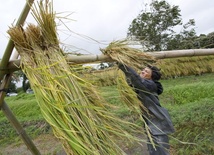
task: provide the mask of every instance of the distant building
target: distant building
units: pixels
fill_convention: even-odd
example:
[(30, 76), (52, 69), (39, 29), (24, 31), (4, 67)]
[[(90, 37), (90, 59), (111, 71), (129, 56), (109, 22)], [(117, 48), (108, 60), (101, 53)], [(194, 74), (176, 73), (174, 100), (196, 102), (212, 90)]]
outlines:
[(108, 63), (98, 63), (94, 64), (84, 64), (83, 67), (92, 67), (93, 69), (100, 70), (106, 68), (110, 67), (109, 66)]

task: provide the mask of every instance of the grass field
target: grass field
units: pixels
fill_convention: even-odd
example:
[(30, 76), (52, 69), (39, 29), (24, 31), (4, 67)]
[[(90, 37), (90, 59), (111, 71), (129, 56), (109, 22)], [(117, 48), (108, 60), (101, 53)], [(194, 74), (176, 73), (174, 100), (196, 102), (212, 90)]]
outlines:
[[(168, 109), (174, 124), (176, 131), (173, 135), (170, 136), (170, 141), (172, 154), (177, 155), (208, 155), (214, 154), (214, 79), (214, 74), (205, 74), (200, 76), (195, 76), (181, 77), (173, 79), (161, 80), (164, 87), (164, 93), (160, 97), (161, 104)], [(6, 97), (5, 100), (30, 137), (35, 138), (51, 134), (52, 133), (51, 129), (42, 116), (34, 95), (35, 94), (29, 94), (21, 93), (17, 96), (13, 97)], [(3, 154), (2, 149), (7, 146), (13, 144), (19, 145), (22, 142), (17, 134), (1, 111), (0, 112), (0, 154)], [(100, 87), (100, 89), (102, 94), (108, 102), (115, 105), (122, 104), (118, 98), (118, 93), (115, 86)], [(129, 119), (132, 118), (132, 114), (124, 105), (124, 108), (116, 109), (116, 114), (125, 119)], [(137, 147), (132, 155), (139, 154)], [(51, 154), (50, 153), (47, 149), (47, 154)], [(133, 150), (134, 146), (131, 146)]]

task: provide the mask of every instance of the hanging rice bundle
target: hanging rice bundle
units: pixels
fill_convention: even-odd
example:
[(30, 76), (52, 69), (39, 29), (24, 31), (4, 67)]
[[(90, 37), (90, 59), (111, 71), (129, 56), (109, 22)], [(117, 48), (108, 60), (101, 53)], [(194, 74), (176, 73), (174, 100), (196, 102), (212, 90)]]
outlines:
[(126, 64), (126, 65), (131, 67), (137, 70), (141, 70), (146, 66), (152, 64), (156, 62), (155, 58), (150, 55), (146, 54), (146, 53), (141, 51), (141, 50), (135, 48), (129, 47), (127, 41), (123, 40), (124, 41), (116, 41), (109, 44), (109, 46), (104, 49), (101, 49), (101, 52), (105, 55), (107, 55), (117, 62), (122, 64)]
[(214, 57), (212, 56), (196, 56), (192, 57), (175, 58), (171, 59), (163, 59), (159, 61), (158, 61), (157, 65), (160, 69), (161, 68), (162, 77), (165, 78), (169, 78), (182, 76), (195, 75), (200, 75), (204, 73), (208, 73), (213, 72), (214, 65), (213, 61)]
[[(137, 72), (142, 70), (144, 68), (149, 65), (154, 65), (155, 62), (156, 64), (156, 59), (150, 55), (145, 53), (138, 49), (129, 47), (127, 42), (125, 41), (116, 41), (111, 43), (110, 42), (109, 46), (104, 49), (101, 49), (101, 52), (105, 55), (107, 55), (118, 63), (131, 67), (137, 71)], [(127, 106), (131, 108), (135, 113), (141, 115), (145, 113), (149, 114), (148, 111), (143, 105), (137, 97), (137, 95), (134, 91), (129, 85), (129, 79), (126, 79), (124, 74), (120, 71), (118, 73), (118, 78), (117, 82), (118, 90), (120, 94), (121, 98)], [(150, 141), (154, 148), (155, 146), (153, 140), (149, 131), (149, 128), (143, 118), (140, 118), (143, 120), (145, 128), (145, 132), (146, 132), (148, 137)]]
[[(28, 25), (25, 31), (22, 27), (12, 27), (8, 32), (15, 44), (15, 46), (21, 57), (21, 65), (22, 69), (28, 78), (44, 117), (51, 126), (56, 137), (60, 139), (64, 147), (67, 154), (84, 155), (114, 155), (125, 154), (121, 148), (116, 143), (117, 138), (125, 138), (128, 140), (134, 140), (140, 142), (145, 142), (145, 140), (137, 138), (131, 134), (143, 134), (143, 130), (135, 124), (121, 120), (111, 113), (111, 108), (92, 85), (88, 82), (80, 78), (75, 71), (75, 66), (69, 66), (62, 51), (59, 46), (59, 41), (56, 32), (55, 15), (53, 12), (52, 4), (47, 1), (44, 5), (42, 2), (38, 3), (38, 8), (35, 6), (32, 11), (33, 15), (39, 26), (32, 25)], [(129, 128), (129, 132), (124, 129), (128, 126)]]
[[(140, 50), (135, 48), (129, 47), (127, 41), (123, 40), (124, 41), (116, 41), (109, 44), (109, 46), (104, 49), (100, 49), (104, 55), (107, 55), (117, 62), (131, 67), (135, 69), (137, 71), (141, 70), (148, 65), (150, 65), (156, 63), (156, 62), (155, 58), (150, 55), (145, 53)], [(141, 109), (145, 112), (147, 112), (146, 108), (144, 107), (137, 97), (137, 95), (127, 83), (128, 82), (124, 75), (120, 70), (118, 73), (118, 78), (117, 82), (118, 90), (120, 94), (122, 100), (126, 103), (128, 107), (129, 107), (136, 110), (135, 111), (140, 108)]]

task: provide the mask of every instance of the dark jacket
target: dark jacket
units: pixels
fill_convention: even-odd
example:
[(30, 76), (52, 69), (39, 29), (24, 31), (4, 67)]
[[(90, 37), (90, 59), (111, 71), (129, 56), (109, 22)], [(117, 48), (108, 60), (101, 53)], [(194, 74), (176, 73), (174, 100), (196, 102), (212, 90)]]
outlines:
[(130, 80), (132, 86), (137, 94), (139, 99), (142, 103), (149, 111), (149, 115), (144, 116), (144, 119), (146, 119), (147, 124), (150, 129), (152, 134), (155, 135), (160, 135), (169, 134), (174, 132), (174, 128), (168, 112), (165, 108), (161, 107), (158, 97), (158, 87), (155, 83), (154, 81), (141, 78), (132, 68), (119, 64), (119, 68), (125, 73), (126, 77), (126, 78)]

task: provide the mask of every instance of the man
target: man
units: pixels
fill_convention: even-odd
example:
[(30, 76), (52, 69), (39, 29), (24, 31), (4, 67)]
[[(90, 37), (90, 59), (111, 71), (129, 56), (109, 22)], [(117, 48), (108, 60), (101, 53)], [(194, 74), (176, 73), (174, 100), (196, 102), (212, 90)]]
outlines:
[(143, 117), (145, 120), (150, 130), (151, 136), (152, 134), (153, 141), (155, 144), (155, 148), (148, 140), (148, 148), (150, 155), (169, 155), (169, 143), (168, 134), (170, 134), (174, 132), (174, 128), (168, 112), (165, 108), (161, 107), (158, 97), (158, 95), (162, 93), (163, 91), (162, 85), (159, 81), (161, 77), (161, 75), (160, 71), (157, 67), (153, 66), (149, 66), (142, 70), (142, 71), (139, 76), (132, 68), (131, 68), (122, 64), (117, 65), (125, 74), (130, 83), (130, 86), (132, 86), (137, 94), (139, 99), (142, 103), (148, 110), (150, 114), (144, 114)]

